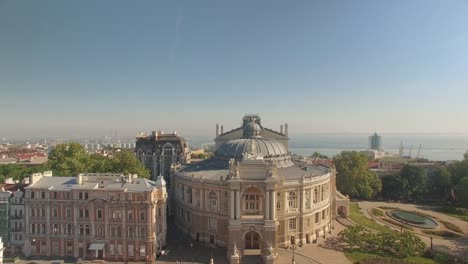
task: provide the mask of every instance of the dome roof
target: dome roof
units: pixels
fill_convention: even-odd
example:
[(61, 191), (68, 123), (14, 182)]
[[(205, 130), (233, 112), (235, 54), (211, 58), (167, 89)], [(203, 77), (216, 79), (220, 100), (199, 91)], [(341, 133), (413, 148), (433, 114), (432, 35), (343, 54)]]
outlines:
[[(244, 153), (248, 153), (255, 152), (255, 154), (265, 157), (286, 156), (288, 154), (284, 146), (278, 141), (266, 138), (258, 137), (253, 137), (251, 138), (246, 138), (236, 139), (230, 140), (220, 145), (216, 151), (216, 155), (219, 156), (233, 158), (242, 158)], [(253, 147), (254, 151), (251, 151)]]

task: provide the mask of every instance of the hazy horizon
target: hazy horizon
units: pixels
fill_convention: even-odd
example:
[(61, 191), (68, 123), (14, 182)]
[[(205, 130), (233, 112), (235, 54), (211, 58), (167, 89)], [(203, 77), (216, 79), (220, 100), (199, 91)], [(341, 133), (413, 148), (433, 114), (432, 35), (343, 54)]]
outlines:
[(393, 1), (254, 1), (167, 1), (61, 1), (55, 0), (33, 1), (7, 1), (0, 1), (0, 137), (46, 135), (79, 137), (100, 135), (116, 130), (124, 136), (159, 129), (171, 132), (175, 129), (185, 135), (214, 135), (215, 123), (223, 124), (225, 131), (238, 127), (245, 113), (259, 113), (265, 127), (279, 130), (280, 124), (289, 123), (290, 133), (403, 133), (468, 134), (468, 122), (463, 122), (468, 112), (468, 51), (468, 15), (468, 2), (460, 0), (441, 2), (437, 0)]

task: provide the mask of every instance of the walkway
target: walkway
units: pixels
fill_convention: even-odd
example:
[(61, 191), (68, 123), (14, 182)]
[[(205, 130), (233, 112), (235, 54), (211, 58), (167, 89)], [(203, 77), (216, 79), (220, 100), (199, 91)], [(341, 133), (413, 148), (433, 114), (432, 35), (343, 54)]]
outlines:
[[(433, 211), (434, 207), (430, 206), (409, 204), (396, 203), (376, 202), (363, 201), (359, 203), (362, 212), (367, 218), (372, 218), (368, 212), (372, 209), (380, 206), (395, 207), (409, 211), (415, 211), (432, 216), (438, 220), (448, 221), (458, 226), (464, 231), (465, 235), (463, 238), (453, 239), (446, 239), (438, 237), (433, 237), (433, 248), (438, 251), (445, 252), (457, 255), (463, 258), (464, 260), (468, 260), (468, 222), (437, 212)], [(430, 239), (428, 235), (416, 234), (428, 245), (430, 245)], [(378, 221), (378, 223), (383, 224), (382, 222)]]

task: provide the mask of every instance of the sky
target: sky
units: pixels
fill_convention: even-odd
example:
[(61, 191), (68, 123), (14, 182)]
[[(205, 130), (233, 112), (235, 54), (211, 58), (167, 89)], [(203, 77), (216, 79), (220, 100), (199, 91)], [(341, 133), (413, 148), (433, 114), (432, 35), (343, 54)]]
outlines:
[(181, 134), (213, 134), (217, 123), (223, 124), (226, 130), (238, 127), (245, 112), (261, 115), (264, 126), (279, 130), (279, 125), (288, 122), (290, 133), (462, 133), (468, 133), (468, 1), (412, 0), (377, 1), (373, 0), (237, 1), (119, 1), (113, 0), (47, 1), (0, 0), (0, 137), (9, 137), (22, 134), (59, 135), (101, 134), (113, 130), (128, 134), (159, 129), (168, 131), (177, 130)]

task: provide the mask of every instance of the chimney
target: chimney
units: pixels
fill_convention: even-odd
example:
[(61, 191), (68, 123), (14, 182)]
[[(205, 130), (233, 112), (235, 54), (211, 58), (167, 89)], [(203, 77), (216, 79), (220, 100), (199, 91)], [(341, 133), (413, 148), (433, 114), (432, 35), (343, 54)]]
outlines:
[(286, 136), (288, 136), (288, 126), (287, 122), (284, 126), (284, 131), (285, 129), (284, 134)]
[(221, 129), (220, 134), (223, 134), (223, 125), (221, 125)]
[(280, 133), (283, 134), (283, 125), (280, 125)]
[(216, 124), (216, 137), (220, 136), (219, 135), (219, 124)]

